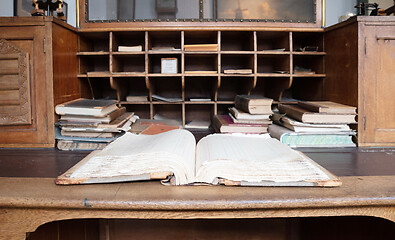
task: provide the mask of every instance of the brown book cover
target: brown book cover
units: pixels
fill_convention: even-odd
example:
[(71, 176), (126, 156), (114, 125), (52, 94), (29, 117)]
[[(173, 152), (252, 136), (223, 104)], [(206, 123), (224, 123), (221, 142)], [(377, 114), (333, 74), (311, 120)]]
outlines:
[(216, 131), (222, 133), (267, 133), (268, 124), (250, 124), (238, 123), (234, 123), (232, 119), (229, 115), (214, 115), (213, 120), (213, 125)]
[(257, 95), (237, 95), (235, 98), (235, 107), (251, 114), (271, 114), (272, 112), (271, 107), (273, 100), (274, 99), (272, 99)]
[(88, 116), (82, 115), (75, 115), (71, 114), (61, 115), (60, 119), (61, 121), (74, 122), (81, 122), (100, 123), (109, 123), (114, 120), (121, 116), (126, 112), (126, 108), (125, 107), (121, 107), (103, 117)]
[(330, 101), (301, 101), (297, 103), (300, 107), (304, 108), (313, 112), (326, 113), (330, 113), (349, 114), (356, 114), (356, 107), (351, 106), (338, 103)]
[(79, 98), (62, 104), (57, 105), (55, 108), (55, 112), (60, 115), (70, 114), (77, 115), (103, 117), (112, 112), (118, 109), (116, 100), (111, 100), (103, 99), (99, 100)]
[(356, 123), (355, 118), (356, 114), (340, 114), (322, 113), (310, 112), (310, 111), (300, 107), (297, 105), (289, 105), (281, 104), (280, 103), (279, 108), (280, 113), (284, 113), (287, 116), (296, 120), (306, 123), (339, 123), (337, 124), (345, 123), (347, 124)]

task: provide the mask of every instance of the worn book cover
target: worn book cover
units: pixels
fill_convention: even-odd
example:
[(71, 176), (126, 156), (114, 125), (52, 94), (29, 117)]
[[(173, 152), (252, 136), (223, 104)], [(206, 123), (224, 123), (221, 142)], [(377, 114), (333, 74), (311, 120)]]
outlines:
[(279, 140), (279, 141), (292, 147), (356, 147), (356, 144), (352, 140), (352, 138), (356, 133), (351, 131), (345, 132), (340, 131), (336, 132), (295, 132), (288, 129), (278, 125), (274, 124), (269, 126), (268, 131), (271, 136)]
[(300, 107), (304, 108), (313, 112), (326, 113), (351, 114), (356, 114), (356, 107), (351, 106), (334, 102), (330, 101), (299, 101), (298, 104)]
[(88, 116), (82, 115), (74, 115), (70, 114), (62, 115), (60, 116), (60, 120), (64, 122), (68, 122), (68, 124), (72, 124), (74, 122), (82, 123), (86, 122), (89, 123), (93, 123), (100, 124), (98, 123), (108, 124), (114, 120), (126, 113), (126, 109), (125, 107), (121, 107), (103, 117)]
[(342, 123), (347, 124), (356, 123), (355, 116), (357, 115), (353, 114), (340, 114), (326, 113), (322, 113), (312, 112), (297, 105), (292, 105), (280, 104), (278, 108), (280, 112), (293, 119), (306, 123), (331, 123), (329, 124), (336, 123), (340, 124)]
[(214, 115), (212, 120), (214, 129), (218, 132), (223, 133), (267, 133), (267, 130), (268, 124), (252, 124), (238, 123), (234, 123), (232, 119), (229, 115)]
[(103, 117), (112, 112), (118, 109), (116, 100), (107, 100), (103, 99), (99, 100), (79, 98), (62, 104), (57, 105), (55, 108), (55, 112), (60, 115), (70, 114), (73, 115), (94, 116), (99, 117)]
[(235, 107), (238, 109), (242, 110), (251, 114), (271, 114), (272, 112), (271, 106), (273, 101), (273, 99), (272, 99), (257, 95), (237, 95), (235, 98)]

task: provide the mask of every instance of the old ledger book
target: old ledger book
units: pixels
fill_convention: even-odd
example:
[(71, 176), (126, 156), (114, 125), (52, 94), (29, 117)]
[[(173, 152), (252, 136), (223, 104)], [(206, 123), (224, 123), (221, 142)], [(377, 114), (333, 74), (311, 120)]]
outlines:
[(272, 99), (257, 95), (236, 95), (235, 100), (235, 107), (238, 109), (242, 110), (251, 114), (272, 114), (272, 110), (271, 107), (273, 100), (274, 99)]
[(72, 168), (56, 179), (56, 184), (76, 184), (99, 183), (162, 179), (174, 185), (203, 184), (216, 184), (251, 186), (319, 186), (332, 187), (342, 185), (340, 180), (306, 156), (299, 152), (292, 149), (267, 135), (259, 136), (217, 134), (209, 135), (203, 138), (196, 144), (193, 134), (187, 130), (177, 129), (155, 135), (138, 135), (127, 133), (110, 144), (102, 150), (93, 152)]
[(356, 114), (356, 107), (346, 105), (329, 101), (301, 101), (297, 103), (299, 104), (298, 105), (303, 108), (309, 110), (313, 112), (325, 113), (344, 114)]
[(280, 112), (285, 114), (287, 116), (304, 123), (312, 123), (316, 124), (317, 123), (340, 124), (349, 124), (356, 123), (355, 118), (357, 114), (342, 114), (324, 113), (312, 112), (297, 105), (292, 105), (280, 104), (278, 108)]
[(99, 100), (79, 98), (62, 104), (57, 105), (55, 108), (55, 112), (60, 115), (70, 114), (73, 115), (94, 116), (99, 117), (103, 117), (112, 112), (119, 109), (116, 104), (116, 100), (109, 100), (103, 99)]

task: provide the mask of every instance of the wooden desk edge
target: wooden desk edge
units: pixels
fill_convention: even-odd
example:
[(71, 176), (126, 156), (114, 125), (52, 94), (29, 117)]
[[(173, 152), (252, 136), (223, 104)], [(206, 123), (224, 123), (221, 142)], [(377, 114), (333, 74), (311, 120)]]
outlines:
[[(144, 187), (159, 189), (169, 192), (170, 187), (157, 185), (153, 183), (143, 183), (111, 184), (99, 186), (84, 186), (62, 189), (62, 186), (55, 186), (54, 179), (8, 178), (0, 178), (0, 228), (0, 239), (25, 239), (25, 232), (34, 232), (39, 225), (58, 220), (95, 218), (118, 219), (206, 219), (271, 218), (313, 217), (336, 216), (367, 216), (383, 218), (395, 222), (395, 193), (394, 184), (395, 176), (372, 177), (347, 177), (341, 178), (344, 184), (341, 188), (324, 189), (324, 191), (335, 195), (331, 197), (325, 196), (306, 195), (306, 197), (297, 197), (299, 191), (311, 193), (320, 188), (293, 188), (298, 191), (282, 188), (267, 188), (251, 189), (247, 187), (220, 187), (221, 192), (225, 192), (224, 196), (219, 196), (215, 199), (211, 199), (219, 187), (203, 187), (198, 190), (208, 191), (209, 198), (197, 194), (190, 197), (176, 194), (182, 192), (194, 192), (193, 187), (178, 188), (170, 190), (172, 199), (166, 200), (167, 196), (149, 199), (144, 197), (152, 196), (144, 191)], [(124, 191), (126, 195), (114, 196), (113, 201), (103, 199), (100, 195), (95, 198), (91, 195), (87, 197), (75, 198), (64, 201), (60, 198), (56, 198), (57, 194), (73, 189), (82, 192), (92, 189), (107, 188), (117, 190), (117, 193)], [(24, 196), (12, 195), (12, 192), (22, 192), (24, 185), (29, 188), (40, 182), (48, 188), (43, 194), (29, 197), (29, 193)], [(257, 197), (241, 199), (239, 195), (226, 195), (232, 191), (241, 192), (248, 192)], [(129, 190), (139, 186), (144, 196), (133, 199), (133, 194)], [(368, 186), (361, 189), (358, 183), (363, 178)], [(283, 196), (282, 191), (290, 191), (289, 197)], [(369, 192), (369, 187), (381, 183), (386, 185), (378, 185)], [(9, 190), (11, 196), (6, 196)], [(348, 192), (351, 197), (345, 197)], [(272, 197), (278, 194), (279, 198)], [(376, 191), (377, 195), (371, 194)], [(269, 196), (265, 197), (266, 192)]]

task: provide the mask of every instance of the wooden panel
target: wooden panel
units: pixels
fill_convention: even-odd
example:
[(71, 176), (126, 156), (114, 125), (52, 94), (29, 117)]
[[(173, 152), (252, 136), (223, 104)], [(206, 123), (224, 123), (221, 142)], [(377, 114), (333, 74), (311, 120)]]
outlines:
[(30, 77), (29, 54), (25, 51), (17, 47), (4, 39), (0, 39), (0, 74), (1, 78), (0, 93), (0, 125), (26, 125), (31, 124), (32, 120), (31, 112), (30, 83)]
[(357, 23), (352, 25), (348, 25), (337, 29), (333, 31), (328, 31), (324, 36), (326, 56), (325, 62), (326, 78), (324, 84), (325, 98), (332, 101), (354, 106), (358, 107), (358, 27)]
[(0, 90), (9, 89), (17, 89), (19, 85), (18, 83), (19, 77), (18, 79), (18, 75), (0, 75)]
[(80, 86), (79, 81), (77, 77), (78, 71), (78, 61), (76, 53), (77, 53), (77, 34), (56, 24), (52, 24), (53, 38), (52, 50), (53, 56), (53, 78), (54, 100), (54, 106), (61, 103), (81, 97), (80, 96)]
[(364, 112), (363, 119), (366, 132), (364, 139), (365, 143), (374, 143), (379, 144), (394, 145), (395, 133), (395, 112), (394, 108), (395, 104), (394, 92), (395, 88), (395, 83), (394, 79), (395, 73), (395, 23), (394, 25), (378, 26), (370, 25), (363, 28), (365, 36), (365, 61), (362, 69), (363, 75), (363, 96)]

